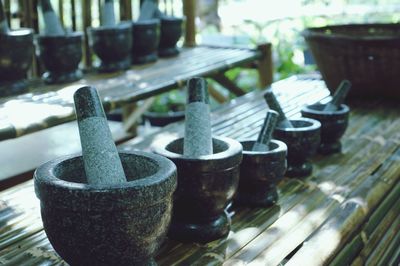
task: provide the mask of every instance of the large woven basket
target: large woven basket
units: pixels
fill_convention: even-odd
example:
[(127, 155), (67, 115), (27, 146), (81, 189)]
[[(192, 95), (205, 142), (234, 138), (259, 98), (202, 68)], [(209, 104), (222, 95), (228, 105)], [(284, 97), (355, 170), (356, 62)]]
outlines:
[(313, 55), (318, 68), (328, 88), (333, 92), (339, 84), (341, 80), (346, 79), (350, 80), (353, 85), (349, 96), (366, 98), (375, 97), (393, 98), (400, 99), (400, 24), (350, 24), (346, 25), (337, 25), (315, 28), (306, 28), (302, 33)]

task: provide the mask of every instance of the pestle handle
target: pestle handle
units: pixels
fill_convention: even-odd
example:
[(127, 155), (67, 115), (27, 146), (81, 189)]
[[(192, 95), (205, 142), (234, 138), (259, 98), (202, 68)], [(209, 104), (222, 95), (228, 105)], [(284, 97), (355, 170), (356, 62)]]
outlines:
[(146, 0), (141, 4), (140, 11), (138, 21), (142, 21), (149, 20), (155, 17), (160, 13), (157, 3), (153, 0)]
[(351, 82), (347, 80), (342, 80), (342, 81), (339, 85), (334, 94), (331, 101), (328, 103), (326, 105), (323, 110), (324, 111), (336, 111), (344, 101), (351, 87)]
[(51, 4), (50, 0), (40, 0), (40, 5), (44, 21), (45, 27), (45, 35), (54, 36), (60, 35), (64, 35), (65, 33), (60, 21), (53, 8)]
[(96, 89), (92, 87), (86, 86), (78, 89), (74, 95), (74, 101), (82, 149), (82, 153), (87, 181), (89, 184), (103, 186), (107, 186), (126, 182), (126, 179), (120, 158), (111, 134), (99, 96)]
[(4, 8), (2, 1), (3, 0), (0, 0), (0, 33), (7, 33), (9, 32), (9, 28), (8, 24), (7, 19)]
[(105, 0), (101, 10), (101, 25), (106, 26), (115, 26), (116, 24), (115, 14), (114, 7), (114, 1), (112, 0)]
[(184, 156), (196, 157), (204, 155), (208, 155), (213, 153), (211, 126), (210, 116), (209, 99), (206, 80), (205, 79), (196, 77), (189, 80), (187, 86), (188, 90), (187, 95), (187, 102), (185, 114), (185, 127), (183, 151)]
[(269, 149), (269, 143), (272, 137), (272, 134), (275, 128), (278, 118), (279, 114), (276, 111), (272, 110), (268, 110), (268, 111), (265, 118), (260, 132), (257, 139), (252, 148), (252, 151), (268, 151)]
[(278, 120), (278, 125), (285, 128), (293, 128), (293, 127), (292, 123), (288, 120), (280, 105), (271, 89), (269, 89), (265, 92), (264, 97), (270, 109), (274, 110), (279, 113)]

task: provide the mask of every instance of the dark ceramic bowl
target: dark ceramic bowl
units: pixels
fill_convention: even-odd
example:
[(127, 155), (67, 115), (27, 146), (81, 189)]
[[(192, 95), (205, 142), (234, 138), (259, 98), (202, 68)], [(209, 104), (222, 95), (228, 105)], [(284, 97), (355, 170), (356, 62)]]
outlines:
[(303, 117), (311, 118), (320, 121), (321, 125), (321, 143), (318, 152), (322, 154), (330, 154), (337, 153), (341, 151), (341, 146), (340, 139), (343, 135), (348, 125), (349, 115), (349, 106), (342, 104), (337, 111), (322, 111), (325, 106), (324, 104), (315, 104), (313, 105), (305, 106), (301, 111)]
[(239, 177), (239, 167), (242, 157), (242, 147), (240, 143), (232, 139), (219, 137), (213, 137), (213, 144), (214, 154), (193, 158), (182, 155), (183, 151), (183, 138), (177, 139), (164, 146), (159, 146), (155, 148), (155, 152), (172, 160), (178, 168), (178, 188), (174, 198), (174, 208), (169, 237), (175, 239), (182, 241), (191, 241), (203, 243), (217, 239), (227, 235), (230, 230), (230, 220), (225, 211), (225, 209), (235, 194), (238, 185)]
[(132, 55), (132, 59), (134, 64), (142, 64), (154, 62), (158, 59), (157, 53), (157, 49), (159, 44), (160, 32), (160, 19), (150, 19), (152, 20), (139, 21), (133, 22), (132, 33), (133, 38)]
[(288, 148), (288, 154), (287, 158), (288, 164), (288, 168), (286, 174), (289, 177), (302, 177), (310, 175), (312, 172), (312, 165), (307, 160), (315, 154), (320, 144), (320, 131), (321, 125), (319, 121), (308, 118), (299, 118), (294, 120), (290, 120), (294, 127), (292, 128), (284, 128), (276, 127), (274, 133), (274, 137), (284, 142)]
[(38, 49), (38, 55), (44, 66), (47, 71), (43, 75), (42, 77), (46, 83), (64, 83), (79, 80), (82, 76), (82, 72), (77, 68), (82, 58), (82, 44), (83, 34), (80, 32), (74, 32), (66, 35), (54, 36), (39, 35), (37, 39)]
[(160, 127), (168, 125), (168, 124), (182, 120), (185, 118), (185, 111), (178, 111), (174, 112), (170, 111), (171, 112), (164, 113), (152, 112), (148, 111), (143, 114), (143, 118), (148, 121), (149, 121), (152, 126), (155, 126)]
[(100, 65), (98, 69), (101, 72), (110, 72), (128, 69), (131, 65), (132, 39), (132, 23), (128, 22), (124, 22), (112, 27), (103, 26), (96, 28), (89, 28), (87, 29), (89, 40), (89, 44), (94, 53), (98, 56), (101, 61)]
[(18, 30), (10, 31), (6, 34), (0, 34), (0, 87), (7, 87), (7, 91), (0, 90), (0, 95), (8, 95), (16, 93), (24, 89), (25, 85), (24, 79), (26, 78), (26, 72), (30, 67), (33, 60), (34, 49), (33, 38), (33, 29), (23, 28)]
[(68, 156), (59, 158), (44, 164), (35, 171), (34, 178), (36, 195), (40, 199), (42, 220), (46, 234), (50, 242), (59, 255), (68, 263), (72, 265), (151, 265), (155, 263), (152, 257), (163, 241), (167, 232), (171, 217), (172, 201), (172, 195), (176, 187), (176, 168), (170, 160), (154, 154), (141, 152), (119, 153), (128, 182), (103, 188), (87, 184), (83, 164), (82, 156)]
[(182, 35), (183, 30), (182, 29), (183, 19), (174, 17), (161, 17), (160, 37), (160, 41), (158, 49), (158, 55), (161, 57), (168, 57), (175, 56), (179, 54), (179, 50), (176, 45), (178, 41)]
[(261, 207), (272, 206), (278, 199), (278, 195), (276, 185), (284, 176), (287, 166), (286, 158), (287, 152), (287, 145), (281, 141), (275, 140), (271, 140), (268, 151), (251, 151), (255, 141), (246, 140), (246, 141), (241, 141), (243, 148), (243, 159), (240, 168), (240, 174), (239, 187), (235, 199), (235, 203), (242, 205)]

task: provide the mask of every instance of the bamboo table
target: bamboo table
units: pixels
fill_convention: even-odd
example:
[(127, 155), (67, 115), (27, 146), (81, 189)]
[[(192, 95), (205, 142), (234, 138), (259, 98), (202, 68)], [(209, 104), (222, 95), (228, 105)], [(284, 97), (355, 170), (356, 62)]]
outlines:
[[(323, 264), (340, 265), (398, 265), (400, 258), (400, 109), (394, 104), (377, 100), (369, 102), (352, 103), (349, 127), (342, 139), (343, 147), (342, 153), (329, 156), (315, 156), (312, 160), (315, 168), (312, 175), (303, 179), (284, 179), (278, 186), (280, 199), (272, 208), (229, 208), (232, 221), (231, 231), (228, 237), (203, 245), (192, 243), (183, 243), (167, 240), (162, 247), (156, 259), (160, 265), (275, 265), (282, 263), (289, 265), (319, 265)], [(39, 211), (39, 203), (34, 194), (32, 180), (0, 193), (0, 264), (13, 265), (64, 265), (62, 261), (51, 247), (42, 228)], [(263, 100), (262, 91), (255, 91), (237, 99), (212, 113), (213, 133), (239, 139), (255, 137), (263, 121), (267, 107)], [(329, 93), (320, 79), (293, 77), (273, 84), (273, 88), (289, 117), (299, 116), (300, 106), (318, 101), (327, 101)], [(178, 122), (142, 139), (137, 138), (119, 146), (124, 150), (141, 149), (148, 150), (159, 141), (170, 139), (182, 134), (182, 124)]]
[[(190, 77), (213, 75), (222, 73), (236, 66), (243, 66), (249, 63), (253, 63), (258, 60), (262, 60), (263, 54), (260, 49), (249, 49), (229, 47), (203, 46), (197, 46), (192, 48), (183, 48), (180, 54), (176, 57), (164, 59), (159, 59), (156, 63), (140, 66), (136, 66), (128, 70), (114, 73), (99, 74), (94, 72), (86, 73), (82, 79), (74, 83), (58, 85), (44, 85), (40, 80), (30, 80), (27, 93), (21, 95), (0, 99), (0, 141), (21, 136), (30, 133), (67, 122), (75, 119), (72, 96), (79, 86), (90, 85), (97, 88), (107, 111), (165, 92), (184, 84)], [(239, 90), (234, 85), (233, 90)]]

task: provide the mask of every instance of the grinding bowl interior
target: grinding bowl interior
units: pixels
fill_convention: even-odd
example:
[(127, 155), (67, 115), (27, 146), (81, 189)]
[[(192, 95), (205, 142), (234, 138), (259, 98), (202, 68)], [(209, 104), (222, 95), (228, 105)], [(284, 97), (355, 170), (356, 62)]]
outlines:
[(326, 105), (324, 104), (312, 104), (314, 105), (309, 105), (304, 107), (303, 109), (305, 112), (309, 112), (319, 114), (339, 114), (343, 114), (347, 112), (349, 112), (349, 108), (347, 105), (341, 104), (337, 111), (323, 111)]
[[(256, 141), (242, 141), (239, 143), (241, 143), (243, 147), (243, 151), (251, 151), (255, 142)], [(271, 141), (268, 146), (269, 150), (269, 151), (273, 151), (279, 147), (279, 145), (271, 140)]]
[[(148, 157), (134, 156), (127, 156), (123, 154), (120, 154), (124, 170), (126, 176), (128, 181), (138, 180), (156, 174), (159, 169), (157, 162)], [(54, 175), (58, 178), (65, 181), (69, 182), (80, 183), (87, 183), (86, 178), (82, 157), (80, 155), (79, 157), (75, 157), (65, 160), (58, 164), (54, 168)]]
[(299, 119), (291, 120), (289, 121), (293, 124), (293, 128), (288, 128), (290, 127), (285, 128), (277, 127), (276, 130), (279, 131), (295, 132), (310, 131), (316, 130), (320, 128), (321, 127), (321, 123), (318, 121), (314, 119), (308, 118), (297, 118)]
[[(179, 138), (181, 139), (177, 139), (169, 143), (165, 148), (167, 151), (178, 154), (183, 154), (183, 138)], [(213, 154), (215, 154), (223, 152), (227, 150), (228, 150), (229, 147), (227, 143), (221, 140), (213, 138)]]

